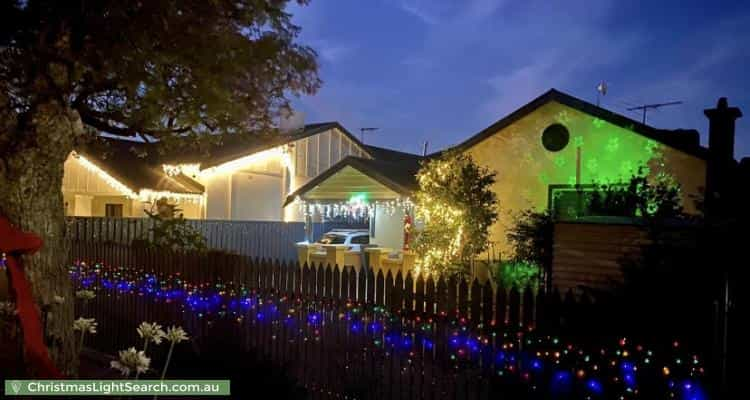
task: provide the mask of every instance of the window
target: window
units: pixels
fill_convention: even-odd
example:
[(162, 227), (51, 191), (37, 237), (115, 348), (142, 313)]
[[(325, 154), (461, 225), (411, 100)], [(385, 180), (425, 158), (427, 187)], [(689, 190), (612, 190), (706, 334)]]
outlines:
[(343, 235), (333, 234), (328, 233), (330, 234), (325, 234), (320, 240), (319, 242), (323, 244), (344, 244), (346, 240), (346, 236)]
[(367, 235), (362, 235), (360, 236), (356, 236), (351, 239), (351, 244), (369, 244), (369, 236)]
[(549, 126), (542, 132), (542, 143), (545, 149), (551, 152), (556, 152), (561, 150), (567, 146), (570, 136), (568, 130), (564, 125), (557, 123)]
[(116, 217), (121, 218), (123, 215), (123, 205), (121, 204), (105, 204), (105, 216), (108, 217)]

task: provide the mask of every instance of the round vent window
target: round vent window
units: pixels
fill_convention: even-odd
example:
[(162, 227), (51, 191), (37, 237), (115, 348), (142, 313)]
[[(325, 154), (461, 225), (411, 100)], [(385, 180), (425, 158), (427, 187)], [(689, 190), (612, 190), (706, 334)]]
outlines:
[(561, 124), (552, 124), (545, 129), (542, 134), (542, 144), (548, 151), (555, 152), (559, 151), (566, 147), (569, 142), (570, 135), (566, 127)]

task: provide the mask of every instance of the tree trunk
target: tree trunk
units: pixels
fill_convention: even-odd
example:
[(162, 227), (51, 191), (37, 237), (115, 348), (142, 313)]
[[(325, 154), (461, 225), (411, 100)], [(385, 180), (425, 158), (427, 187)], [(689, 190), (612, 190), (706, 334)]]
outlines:
[[(47, 343), (52, 359), (63, 374), (71, 376), (76, 372), (78, 361), (75, 356), (72, 326), (74, 315), (74, 297), (67, 269), (68, 245), (65, 236), (65, 225), (62, 189), (64, 161), (72, 150), (74, 141), (84, 133), (78, 113), (55, 101), (50, 101), (34, 107), (30, 118), (19, 124), (15, 133), (1, 132), (11, 138), (0, 157), (0, 211), (17, 227), (24, 231), (36, 233), (44, 242), (42, 249), (34, 255), (24, 256), (22, 260), (26, 276), (30, 283), (36, 304), (49, 310), (47, 317)], [(55, 295), (64, 297), (64, 303), (56, 305), (53, 299)]]

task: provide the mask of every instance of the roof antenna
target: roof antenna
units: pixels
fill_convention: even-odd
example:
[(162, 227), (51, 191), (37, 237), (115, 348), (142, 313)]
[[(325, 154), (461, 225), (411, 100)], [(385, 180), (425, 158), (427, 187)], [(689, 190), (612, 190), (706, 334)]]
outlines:
[(602, 80), (597, 86), (596, 88), (597, 92), (597, 102), (596, 104), (598, 108), (600, 105), (600, 98), (606, 95), (607, 91), (607, 86), (606, 82)]
[(360, 128), (360, 139), (363, 145), (364, 143), (364, 135), (366, 132), (370, 132), (375, 131), (380, 129), (376, 127), (363, 127), (365, 128)]
[(663, 106), (678, 105), (684, 103), (681, 101), (673, 101), (671, 102), (651, 104), (647, 104), (635, 107), (627, 108), (628, 111), (638, 110), (642, 110), (642, 123), (646, 125), (646, 115), (648, 109), (652, 109), (656, 110)]
[(428, 146), (429, 142), (427, 141), (425, 141), (423, 147), (423, 151), (422, 156), (425, 157), (427, 156)]

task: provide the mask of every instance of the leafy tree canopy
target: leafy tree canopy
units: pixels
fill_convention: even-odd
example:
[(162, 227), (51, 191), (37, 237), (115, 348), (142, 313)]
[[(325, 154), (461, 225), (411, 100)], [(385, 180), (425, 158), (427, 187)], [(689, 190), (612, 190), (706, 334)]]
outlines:
[(682, 216), (683, 210), (680, 186), (671, 175), (660, 173), (650, 179), (641, 168), (630, 179), (624, 182), (613, 184), (597, 184), (595, 190), (590, 193), (588, 204), (590, 215), (597, 215), (657, 218), (673, 218)]
[(415, 196), (416, 216), (424, 225), (415, 238), (414, 249), (418, 257), (418, 263), (423, 271), (438, 274), (465, 272), (475, 257), (487, 248), (489, 227), (497, 220), (497, 198), (491, 187), (495, 181), (495, 173), (477, 165), (468, 155), (450, 152), (440, 158), (427, 161), (416, 176), (420, 187)]
[(85, 0), (14, 0), (0, 4), (0, 94), (0, 115), (11, 110), (17, 121), (12, 133), (0, 135), (0, 149), (13, 146), (42, 104), (54, 100), (77, 111), (82, 122), (95, 130), (128, 137), (139, 136), (160, 141), (165, 144), (206, 144), (219, 140), (220, 135), (268, 131), (277, 110), (287, 106), (286, 94), (313, 93), (319, 85), (315, 52), (311, 48), (295, 43), (299, 30), (285, 10), (288, 0), (185, 0), (179, 1)]

